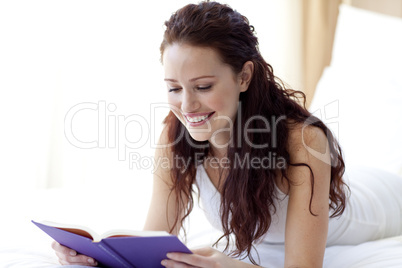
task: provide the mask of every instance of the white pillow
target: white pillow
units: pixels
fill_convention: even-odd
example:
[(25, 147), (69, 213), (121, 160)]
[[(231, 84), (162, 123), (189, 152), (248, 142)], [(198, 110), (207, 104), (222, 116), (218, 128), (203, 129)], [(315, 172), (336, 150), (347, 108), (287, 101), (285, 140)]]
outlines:
[(382, 15), (362, 10), (345, 5), (341, 5), (334, 45), (333, 56), (331, 66), (326, 69), (318, 85), (310, 110), (327, 123), (337, 137), (345, 153), (345, 160), (347, 165), (362, 165), (380, 168), (393, 173), (402, 173), (402, 19)]
[(370, 71), (377, 73), (397, 75), (401, 76), (402, 70), (402, 18), (389, 16), (349, 6), (350, 5), (340, 4), (338, 20), (336, 31), (331, 63), (331, 67), (341, 68), (345, 68), (351, 71), (357, 71), (361, 70)]

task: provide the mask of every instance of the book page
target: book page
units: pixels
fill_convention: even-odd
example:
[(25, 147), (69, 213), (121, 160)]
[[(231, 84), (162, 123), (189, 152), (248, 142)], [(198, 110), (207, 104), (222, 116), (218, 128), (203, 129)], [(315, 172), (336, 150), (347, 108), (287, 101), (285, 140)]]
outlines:
[(54, 226), (56, 227), (56, 228), (76, 234), (81, 236), (86, 237), (90, 239), (94, 240), (94, 237), (88, 232), (84, 230), (75, 228), (63, 228)]
[(101, 235), (100, 235), (93, 230), (87, 227), (78, 225), (58, 223), (49, 221), (37, 221), (40, 223), (50, 226), (72, 233), (91, 239), (94, 242), (99, 242), (101, 239), (111, 237), (147, 237), (166, 236), (170, 236), (169, 232), (161, 231), (140, 231), (125, 229), (118, 229), (112, 230), (105, 232)]
[(169, 236), (171, 235), (167, 232), (163, 231), (139, 231), (124, 229), (118, 229), (114, 230), (111, 230), (106, 232), (101, 235), (101, 238), (120, 237), (148, 237), (165, 236)]
[(99, 241), (102, 237), (94, 231), (91, 229), (87, 227), (73, 224), (69, 224), (59, 223), (48, 221), (38, 221), (39, 223), (50, 226), (76, 234), (81, 236), (86, 237), (94, 241)]

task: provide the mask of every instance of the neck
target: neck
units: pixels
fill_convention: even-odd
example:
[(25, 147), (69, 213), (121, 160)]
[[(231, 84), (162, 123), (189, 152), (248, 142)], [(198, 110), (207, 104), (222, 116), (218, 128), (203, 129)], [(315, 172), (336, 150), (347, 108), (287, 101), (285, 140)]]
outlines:
[(209, 144), (211, 149), (211, 154), (216, 157), (220, 158), (228, 156), (227, 155), (228, 148), (230, 145), (231, 141), (230, 134), (227, 132), (221, 132), (216, 134), (209, 140)]
[(215, 157), (220, 158), (226, 157), (227, 155), (228, 146), (223, 147), (221, 146), (217, 147), (213, 145), (210, 143), (211, 154)]

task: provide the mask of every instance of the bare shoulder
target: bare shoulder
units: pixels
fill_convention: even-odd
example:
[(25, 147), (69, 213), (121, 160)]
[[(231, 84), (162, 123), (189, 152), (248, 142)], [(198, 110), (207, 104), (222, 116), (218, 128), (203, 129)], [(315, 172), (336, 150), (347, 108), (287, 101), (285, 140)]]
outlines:
[[(330, 160), (328, 141), (324, 131), (317, 127), (303, 124), (304, 123), (295, 123), (291, 122), (289, 125), (289, 131), (287, 143), (287, 150), (289, 154), (290, 162), (287, 166), (288, 179), (289, 179), (296, 184), (306, 182), (310, 182), (310, 172), (322, 176), (330, 173), (330, 167), (328, 164)], [(285, 193), (289, 193), (290, 186), (287, 180), (282, 180), (280, 175), (278, 175), (277, 186)], [(292, 164), (304, 164), (302, 165), (290, 165)], [(308, 183), (304, 184), (307, 185), (311, 185)]]
[(312, 157), (316, 157), (315, 158), (326, 155), (328, 151), (328, 140), (326, 135), (323, 130), (318, 127), (313, 126), (309, 125), (305, 125), (301, 123), (291, 124), (289, 130), (289, 136), (287, 144), (287, 149), (290, 155), (291, 161), (303, 162), (310, 161)]
[[(308, 125), (304, 125), (301, 123), (296, 124), (291, 124), (289, 130), (289, 136), (287, 144), (287, 149), (289, 153), (290, 160), (290, 164), (288, 167), (289, 177), (292, 181), (297, 183), (310, 182), (310, 172), (319, 178), (325, 179), (320, 181), (327, 183), (326, 181), (330, 179), (330, 151), (327, 137), (324, 131), (318, 127)], [(304, 165), (290, 165), (292, 164), (299, 164), (301, 163)]]

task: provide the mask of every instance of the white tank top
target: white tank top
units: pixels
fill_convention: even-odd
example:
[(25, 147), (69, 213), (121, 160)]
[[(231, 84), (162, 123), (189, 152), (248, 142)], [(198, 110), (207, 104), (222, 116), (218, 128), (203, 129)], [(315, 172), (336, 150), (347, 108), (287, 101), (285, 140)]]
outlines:
[[(198, 187), (201, 203), (206, 217), (212, 226), (218, 230), (223, 231), (222, 229), (220, 213), (221, 196), (219, 192), (213, 184), (208, 175), (203, 165), (202, 164), (197, 167), (196, 179), (196, 183)], [(272, 221), (269, 229), (263, 240), (267, 242), (276, 244), (279, 243), (284, 243), (284, 239), (287, 207), (288, 203), (288, 196), (283, 193), (277, 188), (277, 194), (278, 200), (274, 198), (274, 202), (276, 209), (276, 213), (272, 217)]]

